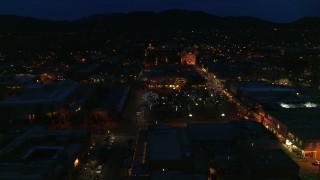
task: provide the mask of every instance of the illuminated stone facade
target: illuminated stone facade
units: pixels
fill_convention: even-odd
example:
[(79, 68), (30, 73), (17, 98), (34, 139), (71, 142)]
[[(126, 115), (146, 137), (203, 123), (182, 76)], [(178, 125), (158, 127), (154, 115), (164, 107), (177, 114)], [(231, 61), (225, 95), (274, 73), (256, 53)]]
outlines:
[(198, 51), (197, 50), (193, 50), (187, 51), (188, 50), (183, 50), (181, 53), (181, 63), (185, 65), (196, 65), (196, 58), (198, 54)]

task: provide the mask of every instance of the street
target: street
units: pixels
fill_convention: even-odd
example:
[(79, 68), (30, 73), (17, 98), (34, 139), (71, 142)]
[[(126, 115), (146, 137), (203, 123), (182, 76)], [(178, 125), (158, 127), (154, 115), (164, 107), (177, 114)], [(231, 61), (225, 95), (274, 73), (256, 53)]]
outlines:
[[(104, 163), (102, 171), (99, 177), (104, 180), (115, 179), (128, 179), (127, 174), (127, 168), (124, 164), (124, 160), (130, 159), (128, 141), (131, 139), (135, 140), (139, 128), (146, 128), (152, 124), (165, 124), (175, 126), (185, 126), (189, 123), (201, 123), (222, 122), (226, 122), (234, 120), (238, 120), (245, 115), (240, 112), (235, 105), (236, 103), (233, 98), (227, 96), (223, 91), (223, 89), (213, 87), (209, 84), (214, 84), (221, 83), (217, 80), (212, 80), (212, 78), (208, 78), (208, 92), (212, 94), (218, 92), (224, 97), (218, 105), (207, 103), (200, 104), (191, 109), (182, 108), (179, 112), (166, 107), (170, 104), (167, 100), (165, 105), (157, 106), (150, 108), (148, 103), (143, 98), (143, 96), (147, 91), (143, 89), (132, 89), (124, 112), (122, 114), (121, 119), (117, 122), (115, 126), (110, 127), (110, 133), (116, 138), (110, 150), (104, 150), (108, 155), (103, 158)], [(282, 145), (283, 150), (300, 166), (300, 176), (304, 179), (320, 179), (317, 175), (319, 170), (317, 166), (311, 165), (312, 161), (308, 162), (297, 157)], [(95, 141), (103, 142), (104, 136), (97, 135)], [(189, 111), (185, 117), (185, 110)]]
[(286, 145), (281, 143), (280, 146), (285, 153), (293, 160), (298, 164), (300, 168), (299, 172), (299, 176), (303, 179), (310, 180), (318, 180), (320, 179), (319, 172), (320, 166), (316, 166), (311, 163), (314, 161), (310, 160), (302, 159), (299, 157), (293, 152), (289, 150), (286, 146)]
[(112, 148), (110, 150), (109, 155), (106, 160), (106, 163), (104, 164), (102, 172), (100, 176), (100, 179), (104, 180), (119, 179), (119, 180), (124, 179), (122, 180), (127, 179), (127, 167), (124, 166), (123, 161), (126, 157), (128, 149), (128, 140), (132, 138), (131, 136), (121, 135), (115, 135), (115, 141)]

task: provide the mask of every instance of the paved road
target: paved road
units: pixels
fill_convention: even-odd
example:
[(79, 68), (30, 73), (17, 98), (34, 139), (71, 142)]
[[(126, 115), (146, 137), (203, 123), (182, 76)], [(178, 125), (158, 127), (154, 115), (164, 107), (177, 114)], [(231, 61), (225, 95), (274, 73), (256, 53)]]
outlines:
[(302, 179), (307, 180), (320, 180), (320, 177), (318, 173), (319, 171), (319, 167), (317, 166), (312, 165), (312, 160), (307, 161), (304, 159), (302, 159), (296, 155), (296, 154), (292, 152), (287, 148), (286, 148), (284, 144), (281, 143), (281, 146), (280, 146), (285, 153), (289, 155), (289, 157), (293, 160), (298, 164), (300, 168), (299, 171), (299, 175)]
[[(284, 144), (281, 144), (281, 148), (298, 164), (300, 168), (299, 172), (299, 176), (303, 179), (308, 180), (320, 180), (320, 167), (316, 166), (315, 167), (312, 163), (312, 160), (307, 161), (298, 157), (292, 152), (291, 152), (286, 148)], [(210, 91), (212, 88), (216, 90), (221, 88), (222, 87), (223, 87), (219, 81), (219, 80), (214, 77), (212, 77), (206, 73), (199, 69), (198, 68), (198, 72), (208, 80), (209, 88)], [(231, 102), (236, 103), (238, 102), (239, 103), (237, 99), (236, 99), (226, 91), (224, 91), (224, 94), (227, 95), (228, 98)], [(223, 109), (229, 109), (227, 106)], [(241, 115), (241, 112), (238, 113)], [(246, 109), (247, 108), (243, 107), (241, 108), (245, 108)], [(215, 86), (216, 84), (216, 87), (212, 87)]]
[[(111, 149), (109, 150), (108, 155), (105, 160), (106, 164), (105, 162), (101, 175), (100, 173), (100, 180), (123, 180), (127, 179), (127, 167), (125, 167), (123, 161), (128, 155), (128, 148), (129, 150), (128, 143), (129, 139), (134, 139), (137, 134), (139, 128), (147, 125), (140, 121), (136, 123), (136, 112), (141, 110), (142, 104), (144, 103), (142, 97), (144, 93), (144, 90), (138, 89), (132, 89), (129, 96), (127, 104), (122, 116), (117, 125), (110, 129), (110, 131), (115, 138), (115, 141)], [(102, 142), (103, 137), (99, 138)]]
[(100, 176), (100, 179), (105, 180), (116, 180), (127, 179), (127, 168), (123, 165), (123, 161), (127, 151), (128, 147), (128, 140), (133, 137), (129, 136), (119, 136), (115, 135), (115, 142), (112, 148), (109, 153), (109, 155), (106, 160), (106, 163), (103, 168), (102, 172)]

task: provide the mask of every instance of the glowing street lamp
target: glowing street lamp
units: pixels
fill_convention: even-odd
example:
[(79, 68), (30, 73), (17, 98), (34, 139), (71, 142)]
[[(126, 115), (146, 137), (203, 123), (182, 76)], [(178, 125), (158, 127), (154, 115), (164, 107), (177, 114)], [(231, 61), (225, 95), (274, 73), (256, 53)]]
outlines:
[(77, 158), (74, 162), (74, 167), (77, 167), (80, 163), (79, 159)]
[(191, 112), (188, 116), (189, 117), (188, 120), (190, 124), (192, 121), (193, 114), (192, 116)]

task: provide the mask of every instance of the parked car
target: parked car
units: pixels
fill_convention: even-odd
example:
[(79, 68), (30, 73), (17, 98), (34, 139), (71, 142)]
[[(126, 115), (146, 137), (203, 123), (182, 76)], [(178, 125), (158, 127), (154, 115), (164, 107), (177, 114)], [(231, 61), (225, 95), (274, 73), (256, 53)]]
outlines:
[(99, 174), (102, 172), (102, 165), (99, 165), (96, 170), (96, 173)]
[(114, 143), (115, 139), (114, 135), (113, 137), (110, 138), (109, 142)]
[(319, 166), (320, 164), (320, 160), (315, 160), (312, 164), (316, 166)]

